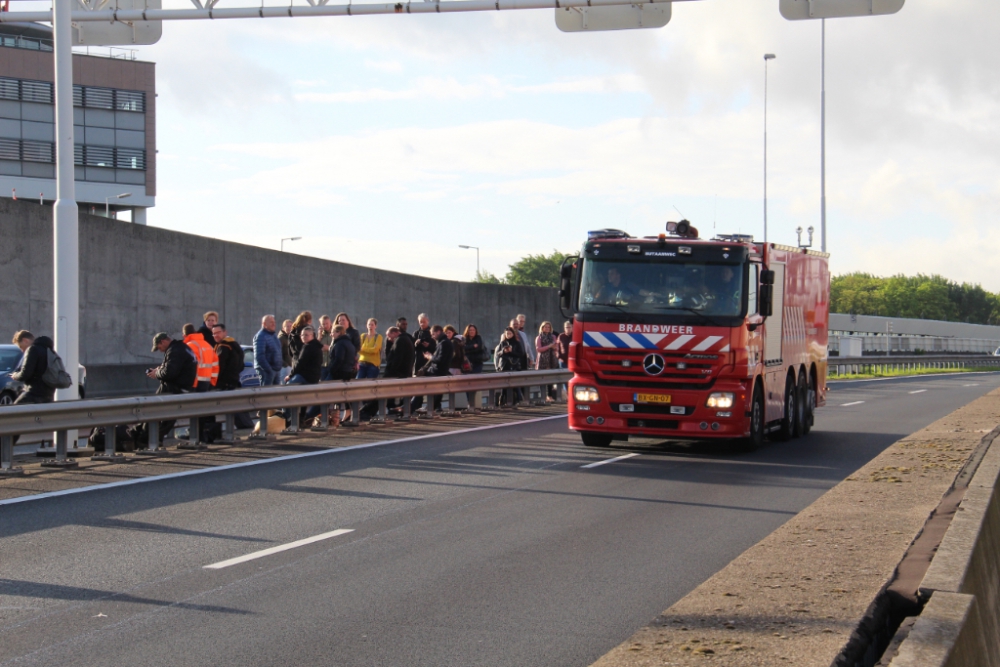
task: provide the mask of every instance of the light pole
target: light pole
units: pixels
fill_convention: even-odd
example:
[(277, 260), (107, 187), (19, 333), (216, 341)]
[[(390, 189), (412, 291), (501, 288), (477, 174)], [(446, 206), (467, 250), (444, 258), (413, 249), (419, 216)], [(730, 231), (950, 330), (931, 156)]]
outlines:
[(826, 238), (826, 197), (825, 164), (825, 17), (821, 21), (821, 230), (821, 251), (826, 252), (827, 247)]
[(105, 217), (110, 219), (109, 205), (110, 199), (122, 199), (130, 197), (132, 193), (124, 193), (106, 198), (106, 213)]
[(283, 252), (283, 246), (285, 241), (294, 241), (301, 240), (302, 237), (289, 237), (281, 239), (281, 252)]
[(775, 54), (764, 54), (765, 73), (764, 82), (764, 159), (763, 163), (764, 187), (763, 195), (764, 229), (764, 242), (766, 243), (768, 238), (767, 215), (767, 68), (768, 61), (776, 58)]
[(475, 249), (477, 256), (477, 269), (476, 273), (477, 279), (480, 274), (480, 258), (479, 256), (480, 252), (480, 248), (478, 247), (466, 245), (459, 245), (458, 247), (462, 249)]

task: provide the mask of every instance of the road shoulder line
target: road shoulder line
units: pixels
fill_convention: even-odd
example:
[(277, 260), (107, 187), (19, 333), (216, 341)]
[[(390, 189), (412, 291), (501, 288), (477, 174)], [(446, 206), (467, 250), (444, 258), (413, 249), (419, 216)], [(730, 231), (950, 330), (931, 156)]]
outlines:
[(119, 481), (72, 488), (4, 499), (0, 500), (0, 507), (15, 504), (95, 491), (111, 489), (145, 483), (174, 479), (294, 460), (384, 446), (419, 441), (439, 437), (471, 433), (513, 426), (567, 418), (567, 414), (562, 414), (449, 431), (438, 432), (380, 441), (254, 460), (198, 469), (137, 478)]

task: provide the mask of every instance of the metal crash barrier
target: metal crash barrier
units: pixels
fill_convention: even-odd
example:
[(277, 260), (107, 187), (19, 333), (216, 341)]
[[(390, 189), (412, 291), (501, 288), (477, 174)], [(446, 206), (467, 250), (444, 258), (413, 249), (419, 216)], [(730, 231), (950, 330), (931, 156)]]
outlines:
[(573, 375), (567, 370), (550, 370), (435, 377), (324, 382), (314, 385), (287, 385), (214, 392), (58, 402), (49, 404), (8, 406), (0, 410), (0, 475), (22, 474), (22, 469), (13, 466), (13, 436), (45, 432), (56, 432), (56, 461), (71, 465), (67, 458), (67, 430), (88, 431), (96, 427), (105, 427), (105, 455), (96, 458), (107, 460), (124, 460), (123, 456), (115, 453), (115, 426), (123, 424), (148, 423), (148, 444), (146, 449), (136, 449), (136, 455), (161, 453), (159, 426), (161, 421), (190, 419), (189, 444), (194, 447), (202, 447), (195, 425), (199, 417), (225, 416), (222, 443), (235, 442), (234, 414), (260, 411), (259, 431), (250, 438), (263, 439), (269, 436), (267, 425), (268, 410), (290, 409), (290, 423), (283, 433), (300, 432), (299, 408), (319, 405), (321, 422), (314, 430), (327, 430), (330, 406), (351, 405), (351, 419), (344, 426), (358, 426), (362, 403), (378, 401), (378, 412), (372, 423), (386, 423), (388, 418), (387, 399), (402, 399), (402, 413), (396, 421), (410, 421), (410, 398), (424, 395), (429, 415), (433, 416), (433, 396), (448, 395), (448, 408), (441, 416), (458, 416), (457, 397), (461, 393), (486, 392), (486, 410), (497, 409), (499, 394), (504, 393), (507, 407), (513, 406), (515, 393), (520, 391), (527, 403), (533, 387), (540, 389), (540, 399), (532, 403), (544, 402), (548, 386), (562, 387)]
[(977, 367), (990, 368), (1000, 368), (1000, 357), (983, 355), (893, 355), (890, 356), (838, 357), (832, 356), (828, 358), (828, 373), (830, 377), (863, 373), (876, 373), (890, 370), (915, 371), (930, 369), (953, 369)]

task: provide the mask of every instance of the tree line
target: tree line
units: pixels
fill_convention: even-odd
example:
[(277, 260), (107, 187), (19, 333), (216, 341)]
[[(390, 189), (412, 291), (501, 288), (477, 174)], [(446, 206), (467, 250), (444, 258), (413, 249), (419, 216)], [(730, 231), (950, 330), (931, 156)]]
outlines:
[[(925, 275), (907, 276), (900, 274), (888, 277), (880, 277), (860, 271), (832, 277), (831, 283), (830, 311), (837, 313), (949, 321), (996, 325), (1000, 323), (1000, 294), (989, 292), (977, 284), (958, 283), (938, 275)], [(485, 271), (477, 275), (476, 282), (544, 287), (558, 287), (560, 267), (567, 254), (555, 250), (550, 254), (527, 255), (509, 266), (509, 270), (502, 278)]]
[(979, 285), (955, 282), (939, 275), (918, 274), (914, 276), (896, 275), (887, 278), (859, 272), (832, 277), (830, 312), (851, 314), (939, 320), (993, 325), (1000, 324), (1000, 294), (988, 292)]

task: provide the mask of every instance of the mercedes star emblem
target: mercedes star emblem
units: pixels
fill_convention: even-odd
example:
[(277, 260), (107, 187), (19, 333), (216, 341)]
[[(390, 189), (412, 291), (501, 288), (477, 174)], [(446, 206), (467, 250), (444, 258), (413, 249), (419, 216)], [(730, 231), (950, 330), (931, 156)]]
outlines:
[(653, 376), (661, 374), (665, 367), (665, 362), (663, 357), (658, 354), (649, 354), (644, 358), (643, 367), (646, 373)]

